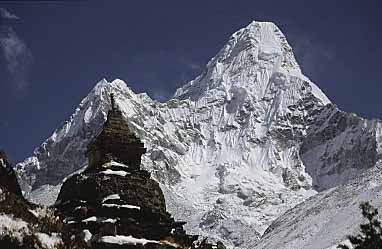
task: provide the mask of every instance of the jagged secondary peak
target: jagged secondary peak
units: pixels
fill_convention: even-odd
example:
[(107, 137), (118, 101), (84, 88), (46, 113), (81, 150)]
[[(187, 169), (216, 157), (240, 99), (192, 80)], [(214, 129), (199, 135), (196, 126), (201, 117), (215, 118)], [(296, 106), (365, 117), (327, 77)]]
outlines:
[(180, 99), (186, 99), (197, 100), (205, 96), (221, 96), (229, 100), (239, 91), (244, 92), (258, 100), (269, 94), (270, 91), (284, 90), (288, 87), (296, 87), (296, 84), (306, 81), (311, 93), (320, 101), (324, 104), (331, 103), (324, 93), (305, 76), (302, 73), (298, 64), (295, 59), (292, 49), (281, 30), (273, 23), (269, 22), (261, 22), (253, 21), (247, 26), (234, 33), (226, 44), (213, 59), (210, 60), (202, 74), (182, 87), (176, 90), (174, 97)]
[[(42, 145), (35, 149), (32, 156), (21, 162), (16, 165), (16, 169), (19, 173), (22, 190), (26, 193), (44, 186), (54, 186), (54, 188), (48, 191), (58, 193), (62, 179), (72, 173), (86, 166), (86, 159), (84, 155), (88, 144), (95, 136), (99, 134), (106, 119), (108, 111), (111, 109), (110, 94), (114, 92), (117, 105), (122, 106), (124, 110), (124, 116), (134, 115), (137, 111), (140, 105), (142, 97), (131, 90), (124, 81), (117, 79), (109, 82), (105, 79), (101, 79), (81, 102), (70, 117), (60, 128), (56, 129), (53, 133)], [(42, 198), (45, 202), (50, 203), (54, 200), (50, 197), (43, 195), (36, 198)], [(44, 171), (53, 177), (38, 177), (45, 174)], [(33, 197), (27, 196), (29, 198), (33, 199)], [(145, 100), (149, 97), (145, 96)]]

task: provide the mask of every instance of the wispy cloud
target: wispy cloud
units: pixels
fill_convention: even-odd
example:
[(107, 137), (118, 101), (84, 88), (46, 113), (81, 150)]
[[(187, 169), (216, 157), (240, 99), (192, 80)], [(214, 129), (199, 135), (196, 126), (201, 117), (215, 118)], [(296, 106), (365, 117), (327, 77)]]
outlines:
[(296, 44), (296, 48), (302, 57), (302, 63), (311, 66), (317, 65), (317, 61), (324, 59), (325, 61), (329, 60), (333, 60), (335, 56), (334, 52), (328, 49), (317, 43), (315, 43), (308, 39), (302, 39)]
[(171, 93), (167, 91), (157, 89), (155, 90), (154, 90), (152, 95), (153, 99), (158, 100), (160, 102), (164, 102), (168, 100), (171, 96)]
[(194, 63), (189, 63), (188, 66), (193, 70), (201, 70), (202, 66), (200, 64)]
[[(129, 70), (131, 70), (130, 77), (134, 77), (134, 81), (139, 82), (149, 88), (148, 93), (152, 98), (161, 102), (166, 101), (172, 97), (176, 89), (193, 79), (199, 74), (200, 74), (203, 68), (203, 64), (194, 58), (193, 54), (185, 53), (186, 55), (182, 54), (175, 49), (160, 49), (156, 51), (148, 51), (130, 57), (131, 63), (129, 66)], [(143, 68), (145, 69), (143, 73), (136, 74)]]
[[(5, 24), (0, 26), (0, 49), (2, 53), (2, 58), (5, 62), (12, 84), (14, 85), (16, 90), (21, 91), (25, 91), (28, 84), (27, 78), (31, 65), (33, 61), (33, 57), (31, 52), (25, 43), (15, 31), (10, 24)], [(2, 19), (19, 19), (17, 16), (2, 8), (0, 8), (0, 15)]]
[(336, 54), (334, 50), (327, 46), (314, 39), (312, 34), (304, 32), (300, 30), (294, 31), (288, 33), (288, 40), (293, 42), (291, 44), (293, 48), (294, 53), (303, 71), (308, 73), (317, 75), (321, 74), (328, 63), (332, 63), (336, 58)]
[(177, 60), (180, 64), (181, 63), (188, 67), (187, 68), (192, 70), (193, 71), (200, 71), (202, 69), (202, 65), (198, 63), (196, 63), (193, 61), (185, 57), (181, 56), (182, 57), (177, 58)]
[(0, 17), (3, 19), (12, 19), (16, 20), (21, 19), (16, 15), (3, 8), (0, 8)]

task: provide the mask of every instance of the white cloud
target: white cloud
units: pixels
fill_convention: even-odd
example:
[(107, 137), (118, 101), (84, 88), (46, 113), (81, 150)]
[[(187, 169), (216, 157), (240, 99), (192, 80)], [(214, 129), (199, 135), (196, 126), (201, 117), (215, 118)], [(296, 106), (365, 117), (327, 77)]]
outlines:
[(13, 82), (18, 90), (24, 90), (27, 85), (27, 77), (30, 67), (32, 63), (33, 59), (31, 52), (27, 47), (25, 43), (16, 33), (11, 27), (6, 26), (4, 27), (0, 27), (0, 47), (9, 73), (11, 77)]
[(202, 66), (200, 64), (194, 63), (189, 63), (188, 66), (193, 70), (201, 70)]
[(19, 17), (5, 9), (4, 8), (0, 8), (0, 17), (4, 19), (9, 19), (18, 20), (19, 18)]
[(158, 90), (154, 90), (153, 95), (153, 99), (158, 100), (160, 102), (164, 102), (168, 100), (171, 96), (171, 94), (167, 91), (156, 89)]
[[(10, 77), (10, 81), (16, 89), (24, 91), (27, 86), (27, 77), (31, 65), (33, 60), (32, 53), (28, 48), (25, 43), (17, 34), (14, 30), (9, 22), (4, 22), (4, 24), (0, 26), (0, 59), (4, 61), (8, 71)], [(20, 18), (16, 15), (3, 8), (0, 8), (0, 20), (19, 20)]]
[[(291, 44), (293, 48), (294, 53), (304, 73), (312, 74), (318, 75), (325, 72), (328, 63), (332, 63), (336, 58), (336, 54), (333, 50), (321, 43), (309, 37), (309, 34), (298, 33), (292, 33), (288, 36), (291, 37), (294, 42)], [(309, 75), (310, 78), (313, 75)]]

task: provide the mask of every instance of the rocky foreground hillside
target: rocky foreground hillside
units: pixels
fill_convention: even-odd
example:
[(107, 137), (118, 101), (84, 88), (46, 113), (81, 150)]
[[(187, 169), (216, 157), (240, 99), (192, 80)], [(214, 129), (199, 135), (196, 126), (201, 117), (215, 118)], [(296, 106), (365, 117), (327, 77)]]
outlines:
[(86, 248), (86, 244), (81, 242), (81, 238), (77, 235), (72, 233), (60, 218), (55, 214), (53, 209), (37, 205), (25, 200), (21, 193), (15, 174), (4, 152), (0, 152), (0, 248), (14, 249), (19, 248), (26, 249), (79, 248)]
[(253, 22), (232, 35), (216, 56), (209, 61), (201, 75), (177, 90), (173, 98), (162, 104), (153, 100), (145, 93), (136, 94), (122, 80), (100, 81), (82, 101), (72, 116), (24, 161), (16, 165), (22, 190), (28, 199), (47, 205), (55, 203), (64, 179), (85, 169), (89, 163), (85, 154), (89, 143), (100, 133), (112, 104), (108, 98), (112, 92), (115, 97), (115, 104), (120, 109), (132, 132), (143, 141), (147, 149), (142, 158), (141, 168), (150, 172), (152, 177), (159, 182), (166, 201), (167, 208), (177, 219), (186, 221), (185, 230), (190, 233), (200, 234), (219, 240), (223, 240), (226, 245), (237, 248), (253, 248), (270, 225), (285, 212), (322, 191), (347, 184), (352, 179), (378, 164), (382, 155), (381, 121), (369, 120), (339, 110), (314, 83), (304, 76), (283, 33), (275, 24), (266, 22)]

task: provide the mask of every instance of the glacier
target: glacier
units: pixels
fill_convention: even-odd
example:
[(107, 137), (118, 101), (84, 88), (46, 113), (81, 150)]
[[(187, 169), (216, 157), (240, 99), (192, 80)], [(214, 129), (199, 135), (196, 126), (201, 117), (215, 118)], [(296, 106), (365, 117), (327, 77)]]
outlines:
[(33, 201), (47, 205), (54, 204), (63, 181), (69, 176), (85, 168), (87, 161), (85, 154), (87, 144), (100, 132), (110, 106), (110, 93), (114, 94), (116, 103), (134, 132), (144, 142), (147, 152), (142, 159), (142, 167), (152, 173), (153, 178), (160, 182), (169, 210), (176, 218), (187, 221), (186, 230), (191, 233), (200, 234), (222, 241), (233, 248), (253, 248), (270, 225), (286, 211), (328, 189), (345, 184), (369, 169), (374, 168), (381, 156), (381, 121), (369, 120), (339, 110), (313, 82), (303, 74), (282, 31), (273, 23), (255, 21), (233, 34), (217, 55), (208, 62), (202, 74), (177, 90), (172, 98), (164, 103), (152, 99), (145, 93), (136, 94), (120, 78), (109, 82), (105, 79), (101, 80), (81, 102), (71, 117), (33, 152), (32, 156), (15, 166), (25, 196)]

